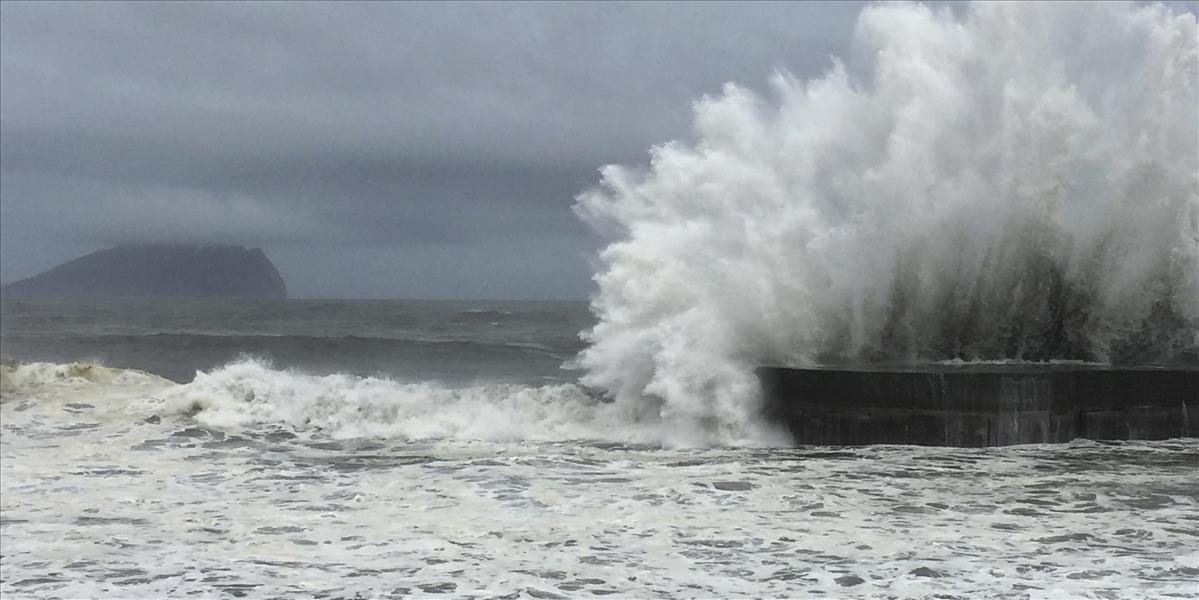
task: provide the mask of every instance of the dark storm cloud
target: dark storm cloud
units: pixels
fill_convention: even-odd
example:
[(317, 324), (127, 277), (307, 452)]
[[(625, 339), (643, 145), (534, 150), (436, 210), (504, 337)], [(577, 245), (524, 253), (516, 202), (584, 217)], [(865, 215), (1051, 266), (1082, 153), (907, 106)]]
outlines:
[(644, 162), (648, 145), (688, 136), (691, 101), (733, 79), (761, 89), (770, 71), (781, 66), (806, 77), (824, 70), (832, 53), (844, 53), (859, 5), (813, 4), (253, 4), (65, 4), (4, 2), (0, 7), (0, 263), (6, 282), (107, 244), (143, 240), (230, 242), (264, 246), (300, 294), (331, 296), (582, 296), (587, 288), (589, 238), (569, 211), (573, 196), (596, 181), (596, 168), (608, 162)]

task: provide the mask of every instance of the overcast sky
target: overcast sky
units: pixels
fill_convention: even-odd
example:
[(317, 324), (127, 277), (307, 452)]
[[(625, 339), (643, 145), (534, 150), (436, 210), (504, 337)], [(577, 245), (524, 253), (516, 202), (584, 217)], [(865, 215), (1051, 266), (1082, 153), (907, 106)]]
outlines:
[(384, 298), (585, 298), (591, 290), (588, 258), (598, 243), (570, 211), (575, 196), (598, 181), (598, 168), (607, 163), (645, 163), (649, 145), (689, 137), (692, 101), (732, 80), (760, 90), (776, 67), (803, 77), (818, 75), (847, 50), (859, 4), (449, 4), (4, 3), (0, 9), (0, 278), (11, 282), (112, 244), (142, 241), (233, 243), (265, 248), (297, 297)]

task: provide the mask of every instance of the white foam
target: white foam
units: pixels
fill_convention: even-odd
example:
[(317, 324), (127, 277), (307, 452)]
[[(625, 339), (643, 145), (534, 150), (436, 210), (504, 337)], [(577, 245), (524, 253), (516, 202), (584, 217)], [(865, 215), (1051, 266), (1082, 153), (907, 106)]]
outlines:
[(764, 96), (733, 83), (695, 103), (695, 143), (672, 142), (652, 148), (649, 169), (605, 166), (601, 187), (578, 197), (577, 213), (612, 242), (602, 251), (593, 310), (599, 319), (576, 363), (587, 371), (583, 383), (609, 391), (624, 407), (715, 442), (758, 435), (754, 365), (885, 359), (1155, 360), (1199, 350), (1199, 129), (1195, 116), (1198, 63), (1196, 18), (1158, 5), (1040, 3), (971, 5), (964, 16), (919, 5), (882, 4), (863, 10), (855, 33), (855, 64), (836, 62), (825, 76), (805, 82), (779, 72)]
[[(665, 418), (650, 418), (605, 399), (576, 384), (524, 385), (503, 383), (455, 386), (433, 381), (409, 381), (344, 374), (314, 375), (294, 370), (274, 369), (267, 361), (245, 357), (218, 369), (197, 372), (193, 381), (182, 385), (142, 371), (112, 368), (93, 363), (36, 363), (0, 366), (0, 388), (5, 402), (20, 401), (19, 411), (32, 410), (44, 419), (74, 421), (71, 403), (83, 403), (91, 416), (132, 422), (155, 414), (164, 417), (184, 416), (201, 425), (222, 430), (254, 429), (263, 426), (281, 426), (296, 432), (338, 439), (369, 438), (381, 439), (504, 442), (555, 442), (578, 441), (694, 447), (711, 441)], [(761, 439), (743, 439), (741, 445), (762, 446)]]
[(568, 384), (537, 386), (499, 384), (452, 387), (433, 382), (409, 382), (341, 374), (321, 376), (274, 369), (260, 361), (248, 359), (208, 372), (198, 372), (193, 381), (162, 394), (165, 412), (192, 414), (198, 423), (221, 428), (249, 427), (261, 424), (282, 424), (299, 431), (317, 431), (336, 438), (371, 438), (552, 441), (565, 440), (595, 440), (644, 443), (661, 441), (655, 428), (638, 424), (622, 415), (618, 406), (589, 396), (580, 386)]
[(81, 400), (93, 404), (101, 403), (117, 409), (129, 408), (139, 399), (143, 399), (152, 394), (174, 386), (173, 382), (155, 375), (138, 370), (114, 368), (95, 363), (68, 363), (62, 364), (41, 362), (0, 365), (0, 394), (5, 402), (20, 400), (38, 400), (35, 404), (43, 409), (58, 410), (62, 405)]

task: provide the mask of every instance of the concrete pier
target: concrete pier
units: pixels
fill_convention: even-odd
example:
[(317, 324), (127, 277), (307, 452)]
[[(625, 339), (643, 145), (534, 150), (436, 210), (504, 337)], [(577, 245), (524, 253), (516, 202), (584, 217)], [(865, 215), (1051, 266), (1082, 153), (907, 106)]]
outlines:
[(905, 444), (951, 446), (990, 446), (1030, 443), (1062, 443), (1077, 438), (1100, 439), (1158, 439), (1199, 436), (1199, 366), (1159, 368), (1056, 365), (927, 365), (915, 367), (843, 367), (797, 368), (763, 367), (755, 371), (762, 385), (766, 416), (787, 426), (798, 444), (853, 445), (878, 444)]

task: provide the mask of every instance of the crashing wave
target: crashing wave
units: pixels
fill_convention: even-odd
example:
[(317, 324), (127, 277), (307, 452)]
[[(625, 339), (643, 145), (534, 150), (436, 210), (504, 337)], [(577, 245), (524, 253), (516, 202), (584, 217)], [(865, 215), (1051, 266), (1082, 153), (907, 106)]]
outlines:
[(806, 81), (779, 72), (765, 97), (732, 83), (695, 104), (694, 143), (672, 142), (653, 148), (648, 169), (607, 166), (600, 187), (578, 197), (577, 213), (612, 242), (602, 251), (593, 310), (599, 319), (576, 363), (587, 371), (583, 383), (605, 390), (630, 410), (724, 441), (758, 430), (754, 365), (957, 360), (1072, 360), (1126, 363), (1199, 363), (1199, 121), (1196, 116), (1199, 57), (1195, 16), (1154, 4), (982, 3), (960, 14), (921, 5), (883, 4), (865, 8), (856, 24), (854, 63), (836, 62), (825, 76)]
[(251, 428), (269, 423), (337, 438), (446, 439), (497, 441), (551, 441), (584, 440), (636, 443), (660, 443), (657, 430), (635, 425), (619, 413), (618, 407), (595, 397), (576, 384), (535, 386), (500, 384), (452, 387), (432, 382), (404, 382), (391, 379), (338, 374), (322, 376), (273, 369), (266, 363), (251, 359), (230, 364), (210, 372), (199, 372), (191, 383), (178, 386), (161, 395), (164, 413), (187, 414), (200, 424), (220, 428)]

